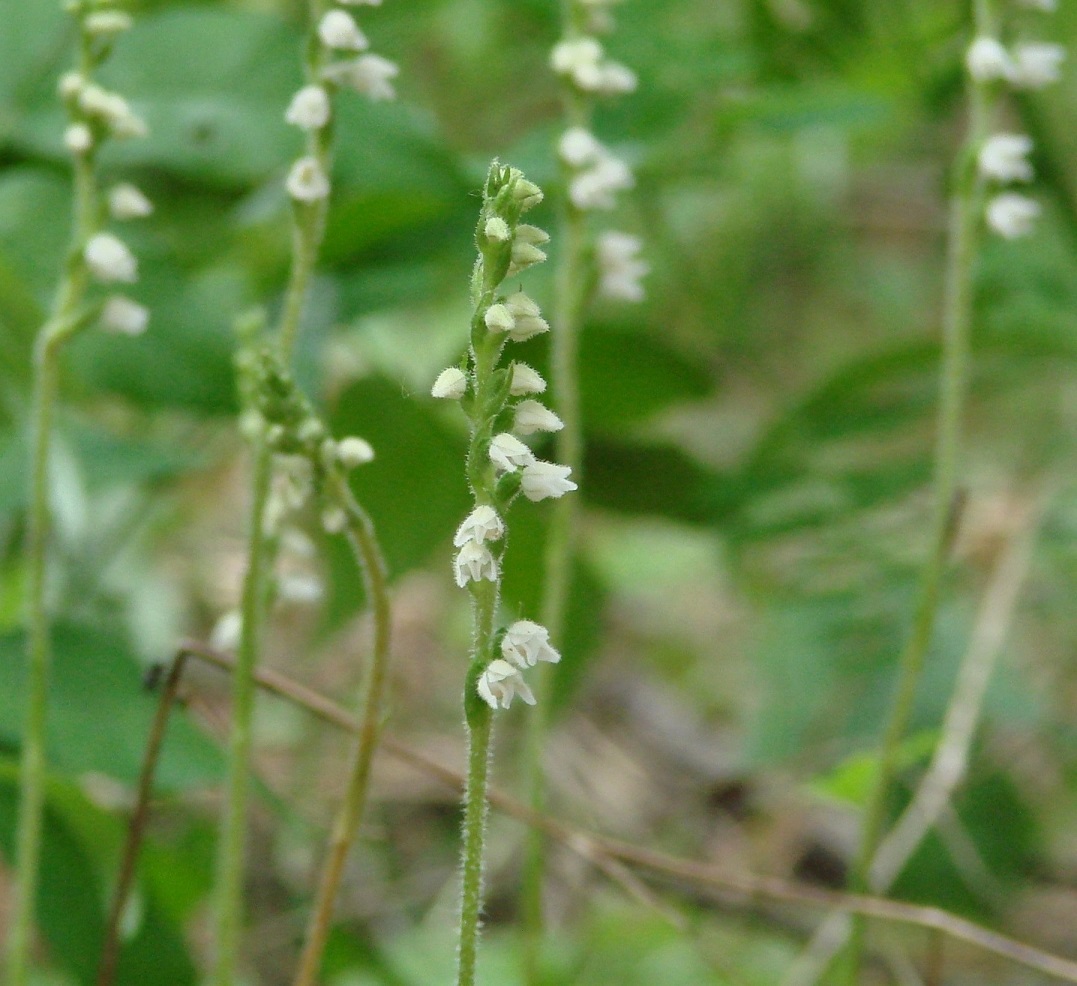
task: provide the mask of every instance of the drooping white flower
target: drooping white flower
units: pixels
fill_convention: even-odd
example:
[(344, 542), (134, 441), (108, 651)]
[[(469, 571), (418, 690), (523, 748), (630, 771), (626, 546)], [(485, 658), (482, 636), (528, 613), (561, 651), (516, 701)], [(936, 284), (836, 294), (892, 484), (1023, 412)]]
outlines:
[(490, 459), (497, 469), (506, 472), (514, 472), (517, 467), (527, 467), (535, 462), (534, 455), (526, 445), (513, 435), (507, 432), (496, 435), (491, 441), (489, 452)]
[(637, 303), (644, 300), (645, 292), (640, 279), (650, 271), (649, 265), (637, 257), (643, 245), (638, 237), (618, 231), (608, 231), (599, 235), (596, 244), (596, 261), (599, 277), (598, 292), (608, 299)]
[(57, 91), (60, 97), (65, 100), (69, 100), (77, 98), (87, 83), (86, 78), (80, 72), (74, 71), (67, 71), (60, 76), (57, 87)]
[(991, 136), (984, 142), (978, 157), (979, 170), (984, 177), (1000, 182), (1021, 181), (1029, 181), (1033, 176), (1033, 170), (1028, 158), (1033, 146), (1031, 138), (1022, 134), (998, 133)]
[(347, 470), (374, 461), (375, 455), (374, 449), (368, 441), (357, 436), (348, 436), (336, 443), (336, 458)]
[(483, 542), (489, 540), (493, 541), (500, 540), (505, 534), (505, 524), (494, 508), (488, 505), (478, 505), (461, 524), (456, 533), (453, 542), (456, 547), (461, 547), (469, 541)]
[(606, 154), (606, 148), (584, 127), (577, 126), (570, 128), (563, 133), (558, 143), (558, 154), (565, 163), (574, 168), (580, 168), (589, 164), (593, 163)]
[(541, 315), (539, 305), (521, 290), (507, 298), (504, 304), (514, 320), (514, 327), (508, 330), (508, 336), (512, 341), (521, 342), (540, 334), (549, 331), (549, 325)]
[(1061, 66), (1066, 57), (1066, 51), (1061, 45), (1042, 42), (1027, 42), (1018, 44), (1014, 49), (1014, 63), (1011, 79), (1014, 85), (1020, 88), (1032, 90), (1041, 89), (1058, 81), (1061, 73)]
[(516, 228), (512, 246), (510, 265), (508, 271), (509, 276), (513, 276), (534, 265), (544, 262), (547, 258), (546, 253), (539, 248), (550, 240), (548, 233), (540, 228), (529, 224), (520, 224)]
[(988, 225), (994, 232), (1007, 239), (1014, 239), (1028, 235), (1032, 231), (1035, 221), (1042, 211), (1039, 203), (1028, 197), (1017, 193), (1007, 192), (995, 196), (988, 201), (986, 208), (986, 220)]
[(216, 622), (209, 635), (209, 643), (211, 648), (218, 651), (233, 651), (237, 649), (241, 640), (243, 622), (240, 610), (230, 610), (223, 614)]
[(476, 682), (477, 691), (481, 698), (493, 708), (509, 708), (516, 693), (526, 704), (535, 705), (535, 697), (521, 675), (519, 669), (501, 659), (495, 659), (482, 673)]
[(392, 81), (399, 73), (399, 68), (395, 63), (376, 54), (366, 54), (350, 61), (332, 64), (323, 69), (323, 78), (336, 84), (350, 88), (374, 101), (385, 101), (395, 99), (396, 93)]
[(638, 84), (638, 80), (635, 72), (623, 64), (610, 60), (602, 63), (599, 67), (598, 79), (593, 86), (593, 91), (603, 95), (619, 95), (634, 92)]
[(511, 169), (510, 176), (513, 183), (512, 188), (513, 199), (520, 205), (522, 211), (525, 212), (538, 205), (544, 199), (544, 194), (539, 186), (524, 177), (518, 169)]
[(973, 40), (966, 53), (966, 67), (971, 77), (976, 81), (982, 83), (1010, 79), (1013, 69), (1013, 63), (1008, 52), (1001, 42), (992, 37), (982, 36)]
[(467, 388), (467, 379), (464, 373), (457, 367), (449, 367), (442, 371), (434, 382), (431, 391), (432, 396), (436, 398), (457, 400), (463, 397)]
[(65, 129), (63, 138), (65, 146), (72, 154), (85, 154), (93, 147), (94, 139), (90, 127), (83, 123), (73, 123)]
[(293, 164), (286, 181), (286, 188), (289, 195), (298, 202), (312, 203), (326, 198), (331, 190), (329, 180), (317, 158), (312, 156), (306, 156), (299, 159)]
[(147, 217), (153, 213), (153, 204), (136, 185), (128, 183), (121, 183), (113, 187), (108, 193), (108, 204), (110, 213), (114, 219), (121, 221)]
[(82, 21), (82, 25), (87, 34), (94, 36), (104, 36), (118, 34), (130, 29), (133, 24), (132, 16), (120, 11), (96, 11), (86, 16)]
[(484, 227), (484, 231), (487, 239), (497, 242), (505, 242), (509, 240), (512, 234), (507, 222), (501, 217), (495, 216), (488, 219)]
[(519, 620), (509, 626), (502, 640), (501, 651), (504, 659), (522, 670), (531, 667), (541, 661), (557, 664), (561, 659), (561, 655), (549, 642), (549, 632), (544, 626), (528, 620)]
[(135, 336), (143, 333), (147, 327), (149, 319), (149, 312), (147, 308), (121, 295), (112, 295), (105, 302), (101, 310), (100, 321), (101, 328), (107, 332)]
[(324, 45), (330, 49), (357, 52), (366, 50), (369, 46), (369, 42), (350, 14), (341, 10), (330, 10), (324, 14), (318, 26), (318, 35)]
[(558, 498), (578, 488), (577, 484), (567, 478), (571, 473), (571, 467), (537, 460), (523, 467), (521, 487), (524, 494), (529, 500), (536, 502), (549, 498)]
[(98, 233), (89, 240), (84, 249), (84, 259), (90, 271), (95, 278), (103, 282), (119, 282), (132, 283), (137, 280), (137, 260), (124, 243), (117, 237), (109, 233)]
[(286, 122), (307, 131), (319, 129), (328, 123), (331, 113), (331, 103), (327, 92), (322, 86), (310, 84), (304, 86), (295, 93), (285, 113)]
[(516, 323), (513, 315), (504, 303), (495, 303), (488, 308), (484, 316), (484, 321), (488, 329), (492, 331), (501, 331), (506, 332), (512, 330)]
[(496, 582), (498, 577), (497, 561), (489, 549), (479, 542), (471, 540), (464, 543), (454, 559), (454, 577), (457, 585), (462, 588), (469, 582), (487, 581)]
[(616, 206), (615, 193), (633, 188), (635, 183), (631, 170), (626, 163), (610, 154), (606, 154), (592, 165), (581, 171), (572, 178), (569, 185), (569, 196), (576, 208), (583, 210), (599, 209), (606, 210), (612, 209)]
[(527, 435), (537, 432), (554, 432), (562, 430), (565, 424), (556, 414), (535, 400), (525, 400), (515, 406), (514, 429), (518, 434)]
[(517, 362), (512, 364), (512, 377), (510, 387), (510, 395), (519, 396), (544, 393), (547, 388), (547, 384), (540, 374), (527, 364)]
[(94, 83), (87, 83), (78, 93), (78, 105), (83, 112), (106, 123), (113, 135), (119, 138), (145, 136), (148, 130), (143, 120), (135, 114), (126, 100), (120, 95), (106, 90)]
[(586, 89), (593, 85), (599, 75), (599, 65), (603, 56), (603, 46), (594, 38), (585, 36), (578, 38), (558, 42), (551, 51), (550, 60), (551, 67), (557, 74), (569, 76), (580, 87)]

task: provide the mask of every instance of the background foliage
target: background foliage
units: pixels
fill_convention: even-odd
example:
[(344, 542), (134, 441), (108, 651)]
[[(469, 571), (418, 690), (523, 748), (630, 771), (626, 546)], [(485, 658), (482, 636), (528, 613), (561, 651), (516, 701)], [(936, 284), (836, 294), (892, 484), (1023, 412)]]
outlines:
[[(616, 222), (645, 235), (652, 274), (644, 307), (597, 307), (583, 337), (587, 517), (558, 698), (561, 720), (549, 754), (558, 815), (700, 858), (827, 882), (840, 881), (926, 538), (946, 172), (960, 134), (963, 3), (850, 0), (625, 3), (610, 51), (640, 72), (640, 92), (599, 114), (598, 136), (634, 162), (640, 187)], [(144, 338), (82, 337), (67, 356), (55, 484), (57, 594), (67, 621), (57, 628), (46, 861), (39, 918), (56, 984), (92, 983), (107, 896), (154, 699), (140, 687), (142, 671), (235, 604), (243, 547), (244, 450), (233, 425), (232, 321), (251, 304), (275, 305), (287, 262), (288, 208), (281, 179), (299, 144), (281, 114), (299, 80), (300, 3), (153, 0), (102, 75), (150, 122), (151, 137), (108, 149), (108, 175), (138, 181), (158, 206), (129, 236), (143, 273), (134, 295), (153, 310)], [(461, 421), (424, 395), (464, 342), (476, 187), (495, 153), (552, 188), (559, 105), (545, 55), (558, 33), (557, 4), (543, 0), (388, 0), (363, 22), (380, 51), (402, 63), (398, 103), (342, 101), (332, 220), (300, 353), (304, 382), (342, 433), (367, 436), (379, 457), (355, 479), (387, 548), (397, 599), (393, 734), (459, 763), (458, 699), (468, 621), (450, 582), (447, 543), (466, 506)], [(1058, 87), (1013, 105), (1014, 125), (1035, 134), (1045, 220), (1029, 241), (988, 243), (977, 267), (976, 370), (965, 470), (969, 498), (904, 775), (911, 786), (923, 768), (982, 594), (1023, 506), (1046, 496), (1035, 553), (952, 823), (925, 843), (896, 888), (902, 897), (946, 906), (1074, 953), (1075, 881), (1077, 488), (1077, 176), (1077, 72)], [(25, 430), (31, 340), (49, 300), (68, 230), (68, 176), (53, 85), (69, 59), (70, 29), (56, 2), (0, 1), (0, 849), (10, 850), (19, 731)], [(815, 915), (748, 911), (670, 896), (681, 927), (555, 852), (550, 983), (775, 984), (801, 947)], [(444, 980), (452, 959), (456, 814), (447, 793), (384, 764), (329, 959), (333, 984), (407, 986)], [(208, 672), (193, 676), (187, 713), (173, 722), (120, 976), (123, 983), (193, 984), (202, 949), (227, 683)], [(316, 856), (341, 778), (343, 741), (280, 701), (259, 707), (261, 796), (252, 887), (252, 963), (265, 984), (291, 966)], [(330, 554), (324, 606), (281, 610), (269, 662), (348, 702), (364, 644), (360, 592), (346, 559)], [(519, 828), (495, 824), (486, 982), (515, 982)], [(520, 516), (508, 557), (507, 606), (532, 612), (540, 589), (544, 514)], [(952, 982), (1032, 983), (1030, 975), (955, 951)], [(1067, 43), (1077, 37), (1075, 7), (1028, 27)], [(510, 788), (518, 717), (506, 714), (500, 780)], [(921, 937), (878, 931), (876, 945), (923, 954)], [(546, 342), (535, 340), (523, 358), (542, 369)], [(548, 271), (529, 282), (541, 300), (551, 293)]]

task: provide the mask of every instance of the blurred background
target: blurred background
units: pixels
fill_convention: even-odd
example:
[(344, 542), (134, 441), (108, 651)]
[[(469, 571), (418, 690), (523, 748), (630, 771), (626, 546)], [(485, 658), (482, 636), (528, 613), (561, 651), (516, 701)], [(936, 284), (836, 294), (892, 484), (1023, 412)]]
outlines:
[[(686, 0), (665, 4), (628, 0), (606, 48), (640, 74), (639, 91), (597, 111), (595, 133), (636, 168), (637, 186), (607, 224), (642, 236), (651, 273), (643, 306), (596, 305), (581, 340), (587, 459), (581, 490), (585, 513), (549, 748), (550, 811), (563, 821), (732, 868), (842, 886), (927, 542), (947, 179), (962, 133), (967, 4), (953, 0)], [(151, 308), (150, 330), (138, 340), (88, 333), (67, 351), (54, 471), (58, 627), (49, 747), (52, 767), (41, 906), (43, 985), (92, 984), (107, 902), (155, 698), (142, 687), (143, 672), (236, 605), (243, 566), (247, 452), (236, 431), (232, 322), (253, 305), (276, 306), (289, 261), (289, 208), (281, 181), (301, 142), (282, 114), (298, 82), (303, 3), (162, 0), (138, 4), (136, 24), (100, 75), (149, 121), (151, 137), (107, 148), (105, 178), (135, 181), (157, 205), (154, 217), (124, 229), (142, 270), (131, 296)], [(432, 379), (463, 351), (478, 188), (491, 156), (516, 165), (551, 193), (532, 220), (555, 234), (559, 92), (545, 62), (560, 29), (554, 0), (391, 0), (358, 11), (375, 51), (402, 64), (396, 103), (340, 98), (336, 177), (327, 239), (301, 342), (300, 379), (340, 434), (362, 434), (379, 456), (355, 475), (355, 489), (377, 523), (394, 577), (395, 660), (388, 734), (455, 767), (463, 761), (459, 699), (469, 635), (468, 599), (451, 584), (450, 537), (466, 510), (463, 415), (427, 397)], [(964, 511), (893, 814), (923, 775), (974, 627), (995, 616), (1001, 641), (964, 785), (896, 883), (895, 896), (951, 909), (1063, 953), (1077, 954), (1077, 441), (1077, 71), (1055, 88), (1007, 103), (1008, 127), (1033, 134), (1043, 220), (1027, 240), (986, 242), (976, 267), (975, 372), (963, 469)], [(26, 419), (32, 340), (49, 302), (69, 230), (69, 181), (55, 81), (70, 62), (71, 27), (53, 0), (0, 0), (0, 845), (10, 860), (20, 724)], [(784, 981), (822, 914), (610, 879), (564, 847), (550, 848), (548, 983), (767, 986)], [(326, 963), (331, 986), (418, 986), (447, 981), (453, 964), (458, 816), (454, 792), (383, 756)], [(125, 922), (122, 984), (193, 985), (203, 955), (229, 683), (221, 672), (193, 668), (168, 738), (135, 900)], [(249, 893), (251, 984), (288, 983), (320, 853), (346, 765), (346, 738), (288, 703), (266, 697), (258, 707), (258, 787)], [(313, 557), (297, 542), (280, 569), (296, 590), (276, 610), (266, 663), (350, 706), (368, 641), (361, 589), (349, 558), (329, 542)], [(523, 827), (493, 818), (484, 983), (519, 982), (518, 898)], [(514, 513), (504, 598), (508, 615), (537, 615), (546, 509)], [(932, 944), (925, 933), (873, 926), (867, 983), (921, 983)], [(1048, 980), (960, 946), (947, 946), (941, 983), (1037, 984)], [(1018, 37), (1077, 41), (1077, 8), (1063, 3), (1057, 14), (1016, 11)], [(499, 715), (498, 782), (519, 793), (523, 712)], [(550, 270), (536, 269), (524, 285), (545, 306), (552, 300)], [(536, 339), (518, 354), (542, 370), (549, 340)], [(1002, 583), (1017, 597), (1012, 608), (982, 605)]]

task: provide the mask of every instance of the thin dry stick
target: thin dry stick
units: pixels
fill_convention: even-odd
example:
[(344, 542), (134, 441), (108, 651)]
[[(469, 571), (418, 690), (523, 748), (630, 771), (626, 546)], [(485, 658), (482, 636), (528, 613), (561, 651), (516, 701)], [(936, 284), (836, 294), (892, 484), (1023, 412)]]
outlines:
[[(601, 855), (715, 892), (780, 903), (840, 910), (885, 921), (926, 928), (1066, 982), (1077, 983), (1077, 962), (1047, 952), (935, 907), (913, 905), (869, 896), (828, 890), (778, 878), (729, 873), (714, 866), (686, 860), (583, 831), (540, 813), (494, 787), (489, 790), (489, 802), (494, 808), (540, 830), (589, 860)], [(352, 716), (337, 704), (276, 671), (259, 669), (256, 681), (261, 688), (302, 706), (325, 721), (354, 733), (359, 727)], [(462, 789), (466, 778), (460, 773), (387, 736), (380, 745), (387, 754), (458, 791)], [(187, 653), (229, 671), (235, 666), (231, 657), (191, 641), (183, 646)]]

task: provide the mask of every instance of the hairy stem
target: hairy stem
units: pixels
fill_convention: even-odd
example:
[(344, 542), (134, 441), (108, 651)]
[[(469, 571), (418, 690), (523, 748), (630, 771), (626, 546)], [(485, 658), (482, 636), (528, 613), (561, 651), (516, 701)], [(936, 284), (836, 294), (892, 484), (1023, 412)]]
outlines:
[(372, 606), (374, 622), (374, 644), (367, 670), (360, 710), (359, 724), (346, 791), (335, 822), (295, 980), (295, 986), (315, 986), (331, 924), (334, 905), (346, 860), (357, 835), (365, 807), (373, 758), (378, 743), (389, 664), (391, 620), (387, 570), (370, 518), (352, 496), (344, 479), (337, 477), (335, 495), (347, 505), (348, 524), (346, 534), (363, 575), (365, 587)]
[(459, 936), (457, 986), (474, 986), (483, 892), (483, 870), (485, 830), (488, 807), (487, 792), (493, 715), (490, 708), (483, 706), (468, 717), (468, 764), (463, 832), (461, 906)]

